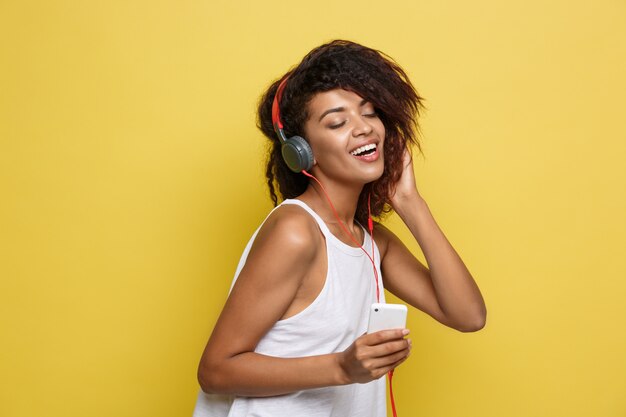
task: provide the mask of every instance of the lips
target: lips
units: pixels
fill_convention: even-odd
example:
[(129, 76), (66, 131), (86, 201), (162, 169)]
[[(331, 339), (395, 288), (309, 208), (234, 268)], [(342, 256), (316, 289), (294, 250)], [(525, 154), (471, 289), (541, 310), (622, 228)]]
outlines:
[(361, 156), (373, 153), (377, 150), (377, 146), (375, 143), (371, 143), (362, 146), (350, 152), (353, 156)]
[(355, 149), (350, 152), (352, 156), (364, 162), (373, 162), (379, 159), (380, 155), (380, 151), (378, 149), (378, 143), (369, 143), (368, 144), (362, 145)]

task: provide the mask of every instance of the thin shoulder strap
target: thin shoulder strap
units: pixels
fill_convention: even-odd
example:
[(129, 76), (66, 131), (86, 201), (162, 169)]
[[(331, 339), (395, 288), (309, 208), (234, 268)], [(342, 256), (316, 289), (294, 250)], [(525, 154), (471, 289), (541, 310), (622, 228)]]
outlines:
[(325, 223), (318, 214), (305, 203), (303, 201), (296, 199), (285, 199), (281, 204), (285, 204), (298, 205), (310, 214), (315, 220), (317, 222), (320, 229), (325, 237), (333, 236)]

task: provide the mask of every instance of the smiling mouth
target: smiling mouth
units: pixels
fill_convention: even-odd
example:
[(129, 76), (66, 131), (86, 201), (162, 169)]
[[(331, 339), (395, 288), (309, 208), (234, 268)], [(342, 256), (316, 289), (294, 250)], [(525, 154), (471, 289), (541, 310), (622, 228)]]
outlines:
[(368, 144), (363, 146), (362, 146), (350, 152), (351, 155), (359, 157), (360, 156), (366, 156), (371, 155), (376, 152), (377, 148), (377, 144)]

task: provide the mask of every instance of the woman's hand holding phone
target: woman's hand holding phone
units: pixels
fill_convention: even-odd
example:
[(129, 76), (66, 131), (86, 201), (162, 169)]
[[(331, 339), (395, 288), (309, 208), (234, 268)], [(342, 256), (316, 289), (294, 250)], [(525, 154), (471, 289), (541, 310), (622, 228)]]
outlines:
[(344, 383), (366, 383), (381, 377), (405, 361), (409, 355), (411, 347), (411, 340), (405, 338), (409, 333), (409, 329), (391, 329), (363, 335), (358, 338), (343, 352), (339, 354), (339, 364), (344, 376)]
[(346, 383), (365, 383), (379, 378), (399, 365), (409, 356), (411, 345), (411, 340), (404, 338), (409, 334), (409, 330), (405, 328), (407, 310), (405, 305), (383, 304), (374, 303), (371, 307), (368, 328), (368, 332), (360, 337), (347, 349), (339, 355), (340, 367), (344, 374)]

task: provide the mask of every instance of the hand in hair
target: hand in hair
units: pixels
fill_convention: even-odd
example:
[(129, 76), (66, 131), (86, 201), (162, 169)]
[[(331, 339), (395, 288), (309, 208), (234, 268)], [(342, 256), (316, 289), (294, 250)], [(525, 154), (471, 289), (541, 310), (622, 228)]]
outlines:
[(401, 176), (395, 186), (395, 189), (391, 197), (391, 201), (390, 202), (395, 211), (399, 211), (401, 209), (402, 205), (415, 199), (422, 199), (417, 189), (413, 167), (412, 157), (407, 147), (404, 152), (402, 160), (403, 168)]

